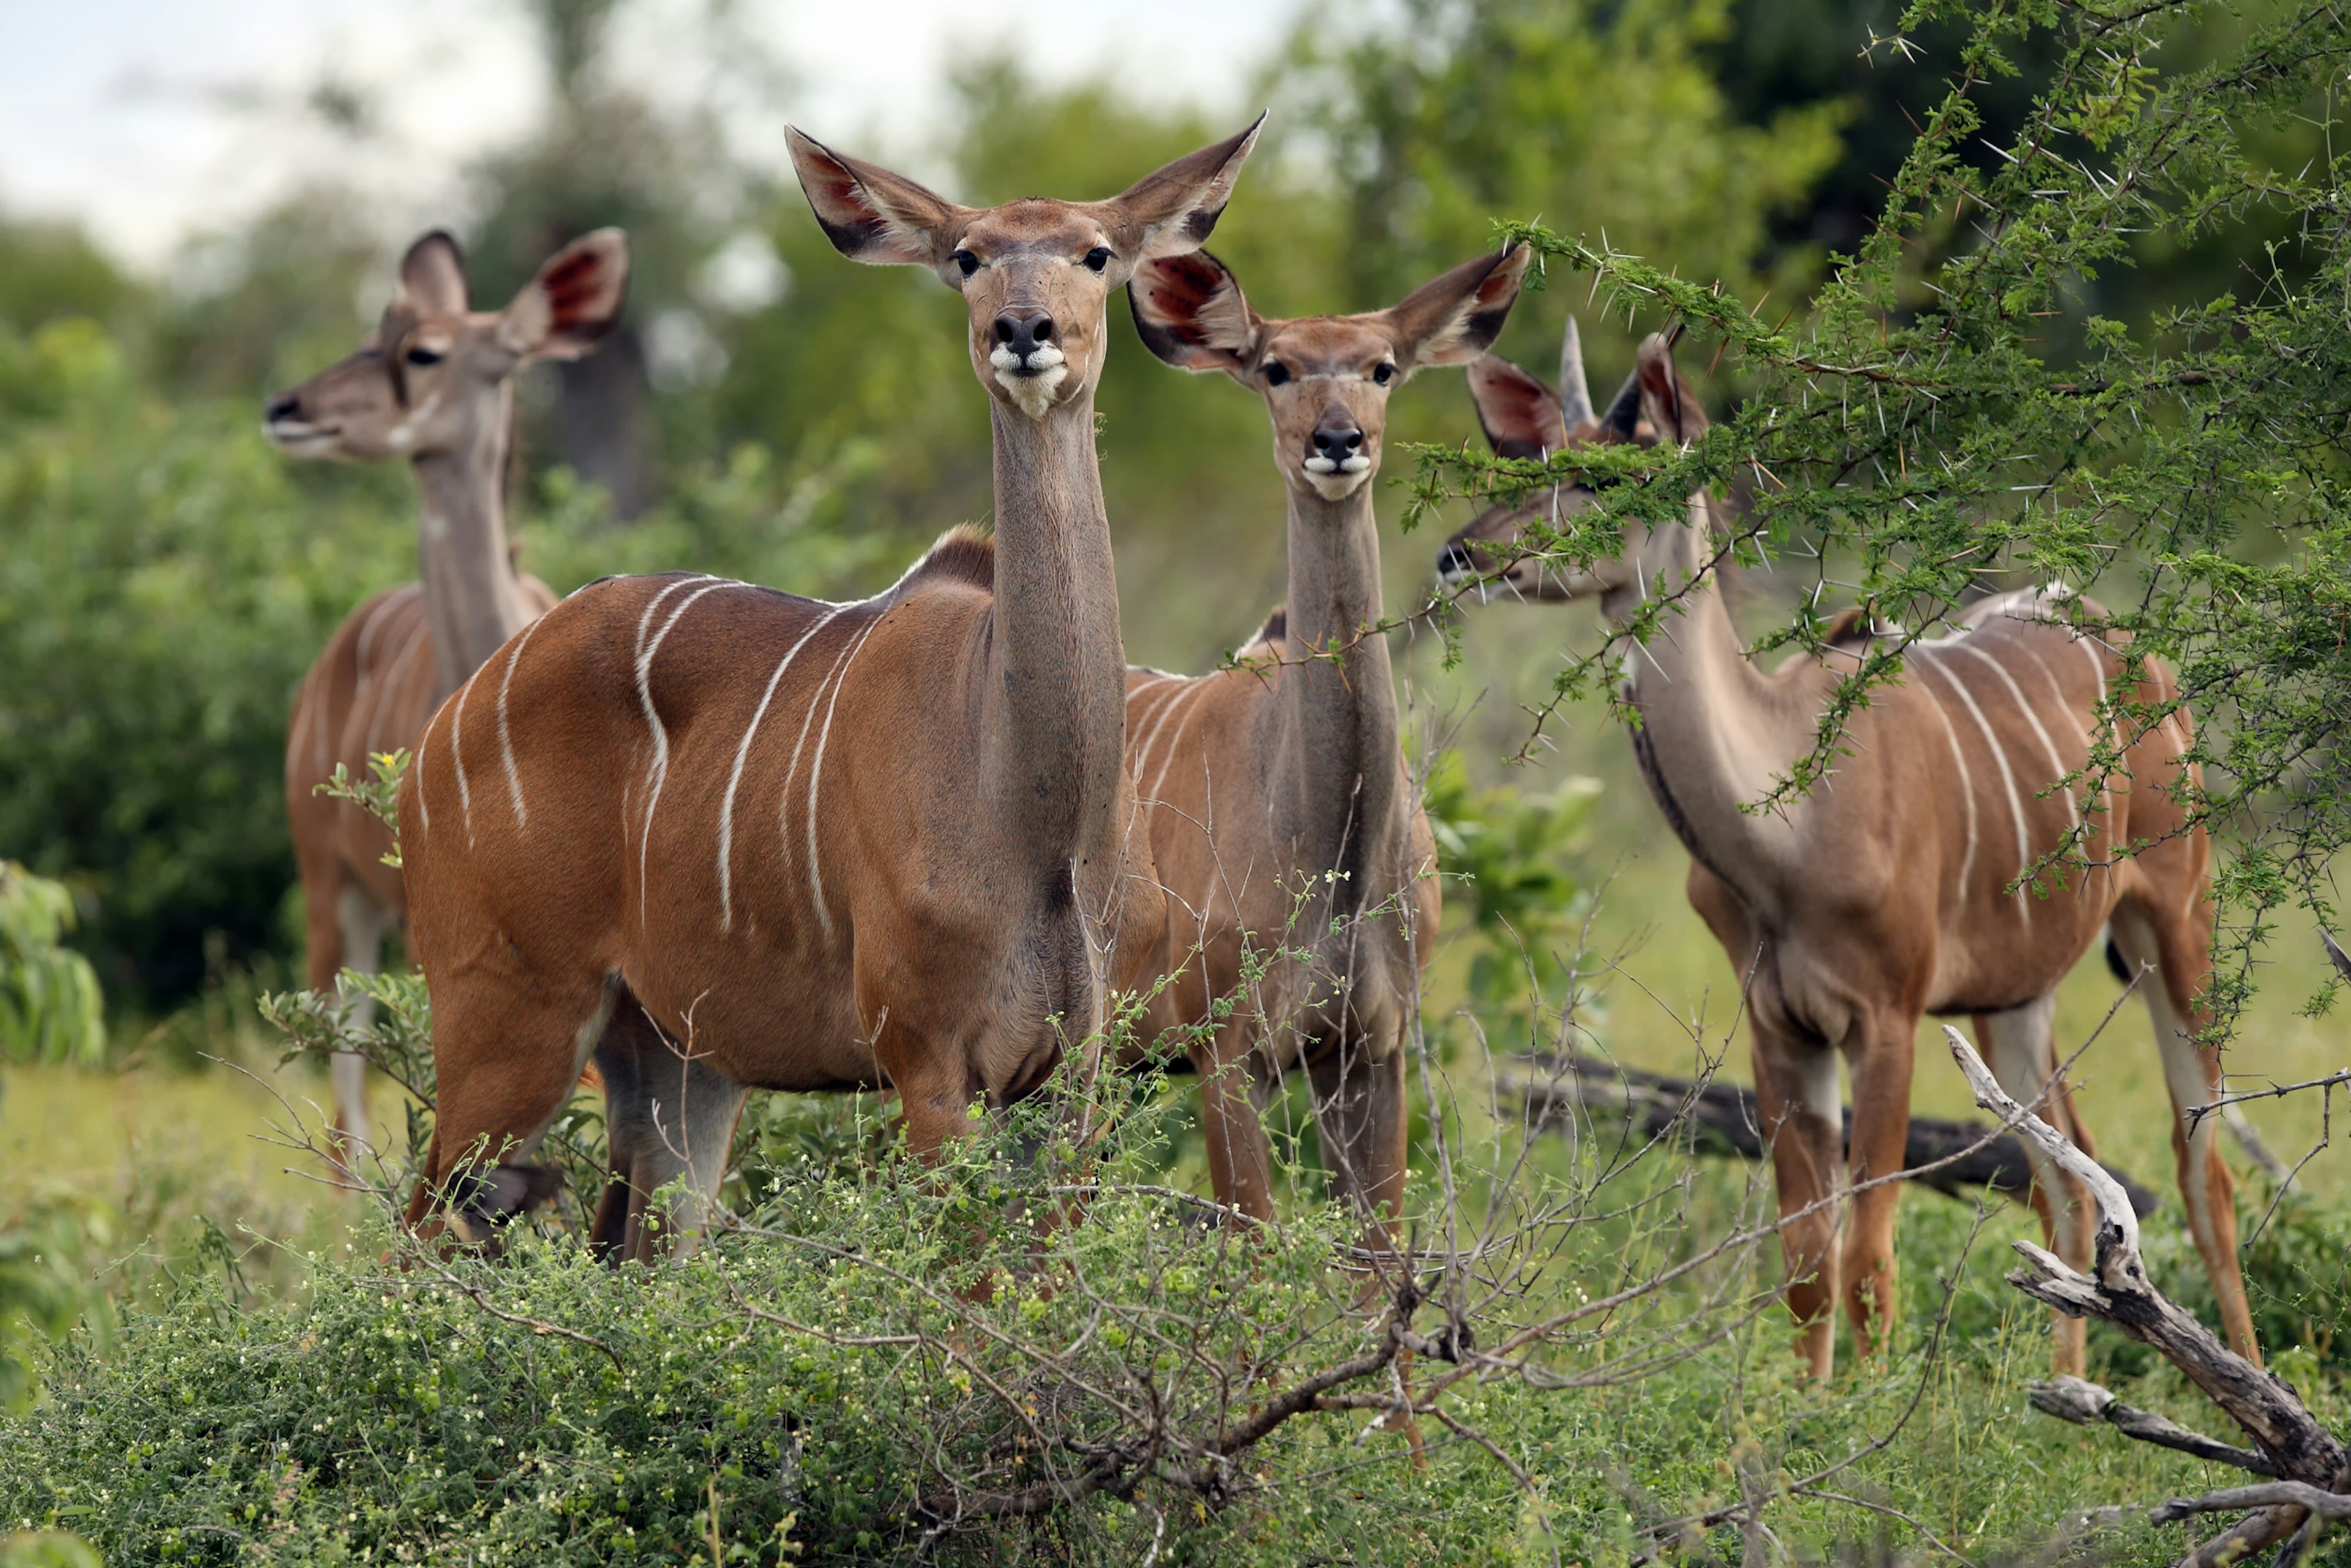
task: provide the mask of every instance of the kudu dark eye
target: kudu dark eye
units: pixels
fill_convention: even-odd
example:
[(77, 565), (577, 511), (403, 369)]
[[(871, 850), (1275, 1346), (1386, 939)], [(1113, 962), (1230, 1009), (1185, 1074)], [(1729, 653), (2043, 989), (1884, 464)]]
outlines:
[(419, 345), (408, 348), (402, 357), (409, 365), (420, 367), (429, 367), (441, 363), (445, 357), (443, 352)]
[(980, 265), (979, 258), (968, 250), (958, 248), (950, 256), (950, 260), (956, 265), (965, 277), (968, 278), (975, 275)]
[(1388, 385), (1395, 379), (1396, 368), (1393, 363), (1384, 362), (1374, 368), (1372, 373), (1372, 378), (1376, 384), (1384, 387)]
[(1106, 246), (1096, 246), (1084, 256), (1084, 264), (1090, 270), (1098, 275), (1103, 273), (1112, 256), (1112, 251)]
[(1286, 383), (1290, 378), (1289, 370), (1278, 361), (1268, 361), (1262, 368), (1267, 385), (1277, 387)]

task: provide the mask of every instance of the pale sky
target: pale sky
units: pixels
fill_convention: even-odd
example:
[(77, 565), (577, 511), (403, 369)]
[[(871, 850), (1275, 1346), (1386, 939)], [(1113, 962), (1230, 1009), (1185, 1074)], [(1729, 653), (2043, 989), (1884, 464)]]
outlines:
[[(392, 230), (455, 216), (460, 167), (468, 156), (509, 140), (532, 121), (541, 84), (532, 32), (521, 4), (454, 0), (0, 0), (0, 211), (78, 218), (116, 254), (144, 268), (162, 268), (188, 234), (228, 224), (307, 179), (328, 173), (381, 195)], [(1187, 0), (1182, 6), (1123, 0), (745, 0), (723, 7), (743, 46), (711, 53), (684, 40), (706, 40), (711, 0), (636, 0), (623, 9), (616, 57), (659, 99), (721, 105), (730, 134), (756, 156), (772, 148), (785, 115), (828, 140), (900, 150), (918, 146), (934, 122), (945, 68), (962, 52), (1008, 39), (1034, 73), (1058, 80), (1107, 63), (1140, 95), (1184, 99), (1245, 116), (1248, 76), (1281, 39), (1302, 0)], [(354, 167), (350, 146), (299, 110), (300, 96), (324, 78), (348, 82), (373, 100), (384, 132)], [(787, 74), (781, 93), (759, 89), (763, 60)]]

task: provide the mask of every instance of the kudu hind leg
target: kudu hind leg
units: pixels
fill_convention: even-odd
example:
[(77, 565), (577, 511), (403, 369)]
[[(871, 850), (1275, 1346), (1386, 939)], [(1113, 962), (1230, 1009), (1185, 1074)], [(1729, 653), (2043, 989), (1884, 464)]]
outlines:
[(1252, 1049), (1255, 1018), (1242, 1019), (1238, 1013), (1219, 1025), (1213, 1040), (1192, 1054), (1200, 1081), (1201, 1121), (1212, 1187), (1217, 1201), (1252, 1218), (1270, 1221), (1274, 1217), (1271, 1152), (1263, 1120), (1270, 1078), (1260, 1053)]
[[(689, 1255), (705, 1227), (725, 1172), (747, 1091), (656, 1027), (633, 996), (623, 992), (594, 1054), (606, 1093), (608, 1144), (611, 1174), (591, 1234), (591, 1247), (606, 1261), (651, 1262), (664, 1255)], [(661, 1208), (653, 1203), (656, 1193), (683, 1176), (689, 1190), (684, 1200)]]
[(1374, 1061), (1369, 1042), (1353, 1039), (1311, 1061), (1308, 1067), (1319, 1134), (1334, 1191), (1357, 1207), (1373, 1232), (1373, 1244), (1394, 1245), (1388, 1228), (1401, 1217), (1405, 1186), (1407, 1124), (1404, 1051), (1399, 1041), (1387, 1041), (1384, 1061)]
[[(322, 976), (315, 915), (313, 918), (311, 982), (314, 990), (333, 987), (346, 1008), (350, 1026), (362, 1033), (373, 1025), (374, 998), (341, 977), (345, 968), (370, 977), (380, 972), (382, 943), (396, 917), (360, 883), (345, 880), (333, 894), (331, 922), (334, 941)], [(330, 1087), (335, 1108), (332, 1139), (339, 1159), (348, 1171), (373, 1146), (367, 1099), (368, 1084), (367, 1059), (358, 1052), (338, 1051), (329, 1061)]]
[[(1974, 1026), (1982, 1053), (2002, 1088), (2088, 1152), (2087, 1134), (2076, 1116), (2069, 1089), (2059, 1080), (2053, 1032), (2055, 997), (2053, 993), (2015, 1009), (1974, 1017)], [(2025, 1140), (2032, 1171), (2031, 1201), (2041, 1217), (2050, 1249), (2077, 1270), (2087, 1271), (2092, 1262), (2094, 1205), (2085, 1184), (2063, 1170), (2040, 1145)], [(2052, 1312), (2053, 1368), (2059, 1375), (2080, 1375), (2085, 1366), (2086, 1322)]]
[(2204, 1116), (2190, 1134), (2184, 1113), (2191, 1107), (2212, 1103), (2224, 1092), (2219, 1048), (2197, 1043), (2195, 1034), (2210, 1020), (2199, 1002), (2210, 973), (2209, 925), (2203, 917), (2161, 922), (2134, 902), (2125, 902), (2116, 912), (2109, 929), (2131, 973), (2144, 974), (2138, 988), (2146, 997), (2174, 1111), (2172, 1139), (2179, 1180), (2192, 1234), (2211, 1281), (2227, 1337), (2236, 1351), (2259, 1365), (2261, 1360), (2238, 1261), (2233, 1177), (2220, 1152), (2220, 1117)]
[(1796, 1346), (1816, 1377), (1828, 1378), (1834, 1370), (1834, 1309), (1839, 1293), (1835, 1208), (1828, 1205), (1813, 1207), (1835, 1192), (1841, 1178), (1842, 1116), (1834, 1052), (1824, 1045), (1783, 1035), (1750, 1019), (1751, 1050), (1762, 1133), (1771, 1152), (1782, 1244), (1786, 1301), (1799, 1326)]
[(453, 1228), (468, 1243), (491, 1243), (507, 1220), (555, 1195), (555, 1175), (530, 1163), (530, 1155), (577, 1083), (586, 1056), (601, 1038), (620, 991), (618, 978), (584, 975), (566, 986), (484, 968), (445, 986), (435, 998), (434, 1045), (437, 1083), (435, 1122), (425, 1174), (410, 1206), (409, 1224), (421, 1233), (432, 1231), (434, 1210), (445, 1206)]

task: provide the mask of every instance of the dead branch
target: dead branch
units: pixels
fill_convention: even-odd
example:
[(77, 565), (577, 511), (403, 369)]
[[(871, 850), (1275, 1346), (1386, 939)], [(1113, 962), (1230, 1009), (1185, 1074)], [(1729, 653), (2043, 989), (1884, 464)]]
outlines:
[[(1636, 1121), (1642, 1135), (1654, 1138), (1682, 1124), (1695, 1131), (1698, 1153), (1761, 1160), (1767, 1155), (1760, 1107), (1750, 1089), (1717, 1082), (1697, 1082), (1617, 1066), (1592, 1056), (1537, 1057), (1532, 1073), (1504, 1075), (1498, 1083), (1501, 1092), (1521, 1099), (1538, 1125), (1600, 1110), (1613, 1110)], [(1991, 1129), (1980, 1124), (1913, 1116), (1904, 1155), (1905, 1167), (1921, 1172), (1913, 1180), (1957, 1199), (1970, 1200), (1983, 1189), (2021, 1197), (2029, 1189), (2032, 1167), (2022, 1141), (2011, 1134), (1983, 1141)], [(2104, 1167), (2125, 1188), (2136, 1215), (2152, 1214), (2159, 1201), (2158, 1196), (2117, 1169)], [(1852, 1113), (1844, 1112), (1845, 1134), (1850, 1137)]]
[[(2211, 1508), (2186, 1506), (2193, 1500), (2173, 1500), (2171, 1518), (2241, 1507), (2259, 1509), (2183, 1560), (2183, 1568), (2221, 1567), (2295, 1532), (2310, 1520), (2334, 1518), (2335, 1502), (2317, 1508), (2305, 1496), (2338, 1497), (2351, 1489), (2351, 1452), (2308, 1412), (2288, 1385), (2246, 1361), (2153, 1286), (2141, 1257), (2137, 1220), (2118, 1184), (2069, 1140), (2010, 1097), (1963, 1036), (1946, 1026), (1947, 1041), (1980, 1104), (2026, 1136), (2087, 1187), (2098, 1210), (2093, 1273), (2084, 1274), (2042, 1248), (2022, 1240), (2014, 1244), (2027, 1264), (2008, 1277), (2023, 1292), (2074, 1316), (2097, 1316), (2156, 1348), (2184, 1373), (2256, 1442), (2278, 1480), (2210, 1494)], [(2351, 1518), (2351, 1499), (2340, 1504)]]
[(2104, 1387), (2072, 1375), (2061, 1375), (2051, 1382), (2030, 1384), (2027, 1394), (2035, 1409), (2081, 1426), (2103, 1420), (2127, 1437), (2274, 1479), (2277, 1469), (2261, 1454), (2220, 1441), (2180, 1427), (2158, 1414), (2123, 1403)]

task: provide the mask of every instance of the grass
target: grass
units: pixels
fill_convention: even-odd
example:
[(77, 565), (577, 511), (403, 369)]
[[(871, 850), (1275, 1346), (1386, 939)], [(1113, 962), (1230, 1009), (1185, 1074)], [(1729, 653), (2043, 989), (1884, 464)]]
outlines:
[[(0, 1530), (66, 1523), (104, 1546), (110, 1560), (881, 1561), (912, 1543), (886, 1506), (929, 1462), (902, 1444), (905, 1412), (964, 1407), (953, 1354), (831, 1346), (740, 1315), (746, 1289), (802, 1322), (847, 1310), (841, 1327), (937, 1334), (935, 1305), (874, 1289), (844, 1308), (832, 1270), (778, 1243), (742, 1238), (648, 1292), (588, 1266), (561, 1237), (481, 1276), (482, 1296), (631, 1350), (634, 1375), (610, 1381), (581, 1354), (375, 1263), (392, 1240), (377, 1218), (256, 1134), (326, 1093), (310, 1064), (279, 1067), (244, 994), (229, 986), (106, 1071), (10, 1070), (0, 1095), (0, 1219), (78, 1237), (76, 1267), (103, 1280), (110, 1304), (52, 1367), (52, 1396), (28, 1417), (0, 1417)], [(1462, 1385), (1450, 1407), (1532, 1479), (1524, 1491), (1467, 1437), (1434, 1432), (1425, 1473), (1357, 1414), (1301, 1416), (1221, 1506), (1154, 1486), (941, 1548), (945, 1560), (1137, 1562), (1158, 1542), (1161, 1562), (1463, 1562), (1625, 1561), (1655, 1521), (1706, 1513), (1855, 1456), (1818, 1495), (1771, 1500), (1763, 1519), (1796, 1556), (1826, 1555), (1880, 1535), (1917, 1557), (1979, 1562), (2036, 1551), (2085, 1507), (2196, 1490), (2234, 1479), (2180, 1458), (2030, 1415), (2022, 1387), (2045, 1371), (2044, 1315), (2004, 1283), (2009, 1241), (2039, 1234), (2029, 1211), (1997, 1206), (1970, 1246), (1970, 1209), (1921, 1192), (1907, 1199), (1897, 1243), (1905, 1314), (1895, 1358), (1819, 1389), (1798, 1377), (1776, 1307), (1641, 1380), (1547, 1394), (1505, 1380)], [(1695, 1030), (1742, 1081), (1730, 966), (1681, 896), (1686, 864), (1632, 772), (1625, 739), (1591, 711), (1569, 711), (1554, 754), (1509, 781), (1541, 790), (1574, 773), (1605, 780), (1578, 871), (1600, 890), (1590, 950), (1615, 956), (1597, 1015), (1607, 1048), (1630, 1065), (1688, 1071)], [(2346, 1305), (2344, 1162), (2322, 1156), (2246, 1260), (2273, 1362), (2342, 1430)], [(763, 1104), (758, 1145), (785, 1163), (730, 1189), (734, 1198), (885, 1250), (935, 1193), (875, 1170), (871, 1096), (857, 1106)], [(1650, 1179), (1687, 1194), (1669, 1217), (1588, 1227), (1531, 1276), (1525, 1310), (1602, 1290), (1722, 1231), (1760, 1200), (1755, 1171), (1664, 1157)], [(2168, 1193), (2169, 1106), (2142, 1009), (2133, 1006), (2082, 1059), (2083, 1101), (2107, 1158)], [(1474, 708), (1468, 677), (1421, 670), (1423, 711), (1449, 705), (1486, 779), (1522, 727), (1511, 703), (1537, 695), (1552, 612), (1504, 608), (1472, 623), (1470, 665), (1508, 678)], [(2343, 1064), (2336, 1030), (2297, 1010), (2319, 977), (2315, 939), (2287, 920), (2231, 1062), (2237, 1073), (2306, 1078)], [(1458, 1105), (1457, 1148), (1486, 1147), (1485, 1061), (1458, 1028), (1474, 942), (1449, 915), (1426, 1005)], [(1118, 1258), (1168, 1248), (1144, 1305), (1211, 1322), (1199, 1299), (1156, 1296), (1202, 1243), (1105, 1205), (1071, 1241)], [(2217, 1420), (2191, 1388), (2133, 1344), (2095, 1332), (2092, 1371), (2129, 1399), (2209, 1429)], [(1161, 1183), (1206, 1191), (1187, 1079), (1162, 1093), (1148, 1172)], [(2165, 1288), (2201, 1309), (2201, 1273), (2170, 1207), (2148, 1227), (2150, 1261)], [(2105, 1013), (2116, 988), (2093, 954), (2060, 993), (2060, 1041), (2078, 1044)], [(1929, 1115), (1977, 1115), (1931, 1025), (1921, 1033), (1916, 1109)], [(2251, 1108), (2271, 1147), (2294, 1159), (2317, 1134), (2314, 1102)], [(2136, 1526), (2097, 1538), (2098, 1553), (2128, 1563), (2172, 1560), (2189, 1535)], [(1717, 1270), (1710, 1289), (1760, 1301), (1774, 1283), (1776, 1247)], [(1556, 1357), (1559, 1369), (1593, 1366), (1646, 1330), (1635, 1316)], [(1696, 1530), (1671, 1556), (1741, 1555), (1735, 1524)], [(1546, 1136), (1534, 1162), (1541, 1181), (1573, 1178), (1565, 1141)], [(1072, 1304), (997, 1302), (1040, 1335)], [(1296, 1183), (1290, 1210), (1311, 1231), (1318, 1184)], [(349, 1462), (353, 1442), (396, 1446), (372, 1470)], [(250, 1070), (176, 1067), (200, 1048)], [(982, 1361), (1012, 1388), (1035, 1367)]]

